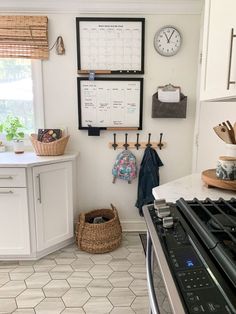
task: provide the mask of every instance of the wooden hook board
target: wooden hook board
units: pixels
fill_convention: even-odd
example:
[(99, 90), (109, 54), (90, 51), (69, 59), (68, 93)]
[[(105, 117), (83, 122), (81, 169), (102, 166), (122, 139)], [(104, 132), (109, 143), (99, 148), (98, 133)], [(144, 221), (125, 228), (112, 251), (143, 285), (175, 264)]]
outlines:
[[(125, 149), (125, 143), (123, 142), (116, 142), (117, 146), (116, 145), (116, 149)], [(135, 145), (138, 143), (136, 142), (127, 142), (128, 146), (128, 149), (137, 149)], [(159, 144), (159, 142), (150, 142), (151, 147), (155, 149), (160, 149)], [(139, 142), (140, 146), (139, 145), (139, 149), (145, 149), (147, 147), (148, 143), (146, 142)], [(166, 142), (161, 142), (161, 149), (166, 148), (167, 145)], [(115, 149), (114, 148), (112, 145), (114, 145), (114, 142), (109, 142), (109, 148)]]

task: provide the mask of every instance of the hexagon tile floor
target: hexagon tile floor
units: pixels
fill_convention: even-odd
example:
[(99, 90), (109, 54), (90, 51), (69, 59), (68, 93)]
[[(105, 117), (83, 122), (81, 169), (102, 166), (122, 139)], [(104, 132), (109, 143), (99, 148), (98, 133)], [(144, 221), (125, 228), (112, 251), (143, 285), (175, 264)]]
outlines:
[(80, 251), (75, 244), (55, 252), (37, 261), (0, 262), (0, 314), (6, 314), (12, 313), (25, 314), (80, 314), (85, 313), (97, 314), (101, 313), (124, 314), (137, 313), (144, 314), (149, 313), (149, 307), (146, 282), (145, 257), (140, 239), (138, 233), (127, 233), (123, 235), (123, 239), (121, 247), (114, 251), (106, 254), (101, 254), (95, 255)]

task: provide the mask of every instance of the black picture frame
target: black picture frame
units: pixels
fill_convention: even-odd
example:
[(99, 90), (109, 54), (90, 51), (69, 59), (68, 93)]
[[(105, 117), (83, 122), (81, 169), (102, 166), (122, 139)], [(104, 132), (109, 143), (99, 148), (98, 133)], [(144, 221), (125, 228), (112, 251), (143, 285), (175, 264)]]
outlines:
[[(78, 104), (78, 129), (83, 130), (88, 130), (92, 128), (96, 128), (102, 130), (113, 130), (117, 129), (124, 130), (142, 130), (143, 105), (143, 78), (139, 78), (135, 77), (135, 78), (105, 77), (97, 77), (96, 76), (94, 80), (90, 80), (85, 77), (78, 77), (77, 80)], [(104, 84), (99, 84), (104, 86), (104, 88), (109, 88), (109, 82), (116, 82), (117, 89), (119, 87), (119, 83), (124, 84), (125, 81), (128, 85), (133, 82), (138, 82), (139, 89), (136, 94), (137, 97), (139, 97), (139, 103), (137, 104), (138, 108), (137, 112), (135, 114), (136, 120), (137, 118), (137, 123), (130, 125), (113, 125), (113, 124), (102, 126), (95, 124), (88, 124), (83, 122), (83, 114), (85, 114), (86, 107), (88, 103), (82, 101), (83, 95), (83, 91), (81, 86), (82, 82), (86, 82), (90, 85), (96, 86), (96, 82), (104, 82)], [(91, 100), (88, 101), (91, 102)], [(97, 107), (97, 101), (96, 104)], [(97, 108), (94, 109), (97, 110)]]
[[(94, 72), (97, 74), (144, 74), (144, 58), (145, 36), (145, 18), (115, 18), (105, 17), (107, 18), (99, 17), (76, 17), (76, 25), (77, 47), (77, 54), (78, 74), (86, 74), (90, 72)], [(108, 22), (109, 22), (111, 26), (114, 30), (117, 27), (126, 27), (126, 33), (129, 29), (129, 25), (135, 25), (139, 26), (138, 33), (140, 29), (140, 47), (137, 48), (139, 51), (140, 56), (137, 57), (139, 58), (138, 65), (140, 62), (140, 67), (133, 69), (132, 68), (128, 69), (122, 68), (118, 69), (106, 68), (107, 69), (101, 68), (97, 68), (95, 63), (93, 67), (91, 64), (91, 69), (83, 66), (81, 58), (83, 58), (82, 50), (85, 50), (84, 46), (85, 44), (82, 39), (82, 22), (92, 26), (99, 22), (99, 29), (100, 33), (102, 30), (101, 28), (105, 25), (107, 27), (109, 27)], [(99, 52), (96, 53), (96, 58), (100, 58)], [(133, 30), (129, 31), (133, 34), (137, 34)], [(130, 57), (131, 55), (132, 59), (134, 54), (130, 52)], [(87, 40), (86, 45), (90, 42)], [(114, 47), (114, 52), (117, 51)], [(100, 24), (102, 23), (106, 23), (103, 25)], [(123, 59), (127, 61), (127, 58)]]

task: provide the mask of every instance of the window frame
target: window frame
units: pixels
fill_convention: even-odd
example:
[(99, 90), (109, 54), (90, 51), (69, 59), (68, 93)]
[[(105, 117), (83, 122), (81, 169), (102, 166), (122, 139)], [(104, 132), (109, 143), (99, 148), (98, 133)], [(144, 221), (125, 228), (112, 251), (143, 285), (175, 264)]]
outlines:
[(44, 128), (45, 121), (44, 110), (44, 102), (43, 83), (43, 79), (42, 62), (43, 61), (34, 59), (36, 60), (31, 59), (32, 65), (32, 70), (33, 90), (33, 101), (34, 113), (35, 129), (35, 133), (38, 128)]
[[(42, 60), (32, 59), (31, 60), (31, 67), (32, 79), (33, 104), (34, 120), (35, 130), (34, 130), (36, 133), (38, 128), (44, 128), (45, 123), (44, 108), (44, 103), (43, 82), (43, 77)], [(5, 134), (0, 134), (0, 140), (4, 142), (4, 143), (7, 147), (11, 147), (12, 143), (7, 141), (4, 135)], [(25, 146), (26, 148), (31, 147), (31, 144), (29, 138), (29, 134), (25, 134), (24, 140)]]

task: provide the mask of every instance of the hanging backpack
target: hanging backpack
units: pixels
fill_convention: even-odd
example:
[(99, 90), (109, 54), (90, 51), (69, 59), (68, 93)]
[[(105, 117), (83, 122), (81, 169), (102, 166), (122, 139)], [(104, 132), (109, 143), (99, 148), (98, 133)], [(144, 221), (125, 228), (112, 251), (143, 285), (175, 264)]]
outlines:
[(115, 163), (112, 170), (113, 178), (113, 183), (115, 183), (116, 178), (117, 178), (124, 180), (129, 182), (130, 184), (132, 180), (136, 178), (137, 174), (137, 171), (136, 158), (132, 152), (128, 150), (123, 150), (117, 157)]

